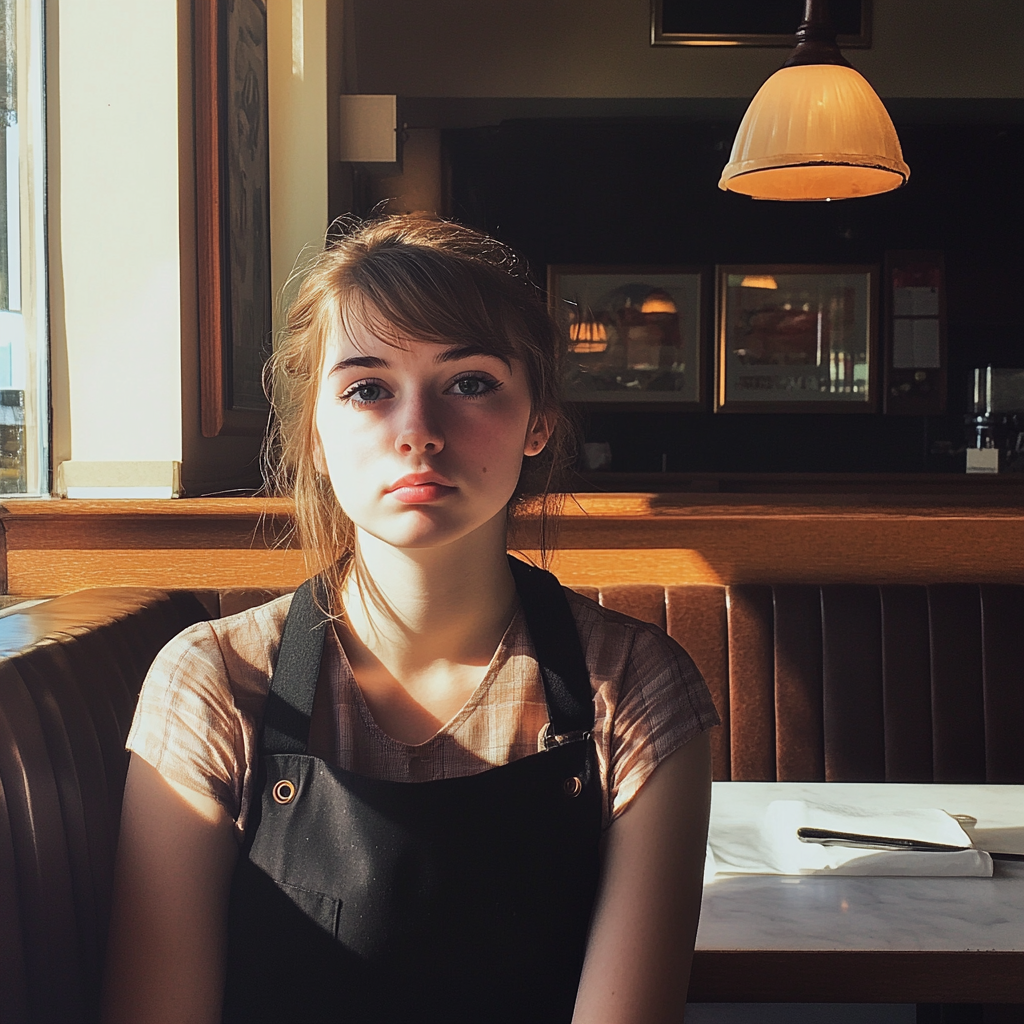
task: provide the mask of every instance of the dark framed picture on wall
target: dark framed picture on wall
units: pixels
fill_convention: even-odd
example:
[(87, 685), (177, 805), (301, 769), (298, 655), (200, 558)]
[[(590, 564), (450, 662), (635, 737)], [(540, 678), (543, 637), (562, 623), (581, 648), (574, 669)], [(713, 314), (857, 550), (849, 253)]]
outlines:
[(948, 361), (947, 346), (945, 270), (943, 253), (935, 250), (888, 251), (885, 256), (883, 280), (883, 320), (885, 360), (883, 409), (888, 415), (942, 415), (946, 409)]
[(208, 438), (224, 434), (258, 435), (266, 429), (269, 407), (262, 385), (262, 371), (272, 347), (272, 297), (270, 272), (267, 18), (264, 0), (208, 0), (194, 5), (194, 80), (197, 216), (198, 298), (200, 321), (200, 397), (202, 434)]
[(705, 272), (699, 267), (554, 265), (548, 267), (548, 294), (552, 312), (564, 325), (569, 337), (570, 363), (567, 379), (568, 398), (573, 401), (632, 407), (690, 409), (703, 409), (705, 402), (703, 349), (705, 333)]
[[(796, 44), (795, 33), (804, 16), (804, 0), (652, 0), (651, 23), (651, 45), (792, 47)], [(839, 45), (844, 48), (866, 48), (871, 46), (871, 0), (828, 0), (829, 15), (837, 31)]]
[(878, 268), (871, 266), (779, 265), (732, 265), (717, 267), (715, 410), (722, 412), (813, 412), (870, 413), (878, 407)]

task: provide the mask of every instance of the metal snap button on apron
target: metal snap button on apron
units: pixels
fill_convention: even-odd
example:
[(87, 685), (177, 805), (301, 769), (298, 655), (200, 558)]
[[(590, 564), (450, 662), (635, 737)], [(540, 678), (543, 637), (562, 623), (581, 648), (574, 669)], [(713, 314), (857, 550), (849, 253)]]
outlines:
[(274, 786), (272, 792), (273, 797), (276, 802), (282, 805), (287, 805), (293, 801), (297, 793), (297, 788), (294, 783), (286, 779), (281, 779)]
[(578, 777), (574, 776), (565, 780), (563, 784), (564, 791), (568, 797), (573, 798), (579, 796), (583, 789), (582, 781)]

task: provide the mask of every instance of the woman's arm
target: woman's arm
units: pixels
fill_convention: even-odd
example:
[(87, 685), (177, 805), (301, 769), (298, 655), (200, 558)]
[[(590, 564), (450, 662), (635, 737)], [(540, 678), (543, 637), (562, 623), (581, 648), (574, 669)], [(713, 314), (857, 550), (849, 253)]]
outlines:
[(691, 739), (659, 765), (624, 812), (610, 826), (606, 839), (601, 880), (574, 1016), (574, 1024), (679, 1024), (683, 1018), (700, 907), (711, 788), (710, 747), (706, 732)]
[(217, 801), (165, 780), (153, 766), (133, 754), (126, 782), (115, 876), (113, 909), (107, 959), (103, 1020), (109, 1024), (216, 1024), (221, 1018), (228, 898), (231, 876), (238, 852), (231, 819)]

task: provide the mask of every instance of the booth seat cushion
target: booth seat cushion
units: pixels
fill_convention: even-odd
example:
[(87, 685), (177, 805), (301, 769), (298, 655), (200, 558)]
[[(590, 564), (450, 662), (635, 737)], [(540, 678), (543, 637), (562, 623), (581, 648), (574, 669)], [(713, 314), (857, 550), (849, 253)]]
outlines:
[(209, 613), (192, 594), (112, 587), (71, 594), (0, 616), (0, 1021), (76, 1022), (98, 1019), (99, 994), (121, 802), (127, 761), (124, 744), (142, 680), (157, 651), (174, 635)]

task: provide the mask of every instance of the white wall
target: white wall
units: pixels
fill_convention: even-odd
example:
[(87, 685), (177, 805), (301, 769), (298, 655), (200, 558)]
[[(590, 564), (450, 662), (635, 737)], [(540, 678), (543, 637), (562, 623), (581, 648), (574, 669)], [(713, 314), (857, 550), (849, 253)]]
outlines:
[[(66, 484), (152, 491), (157, 480), (166, 491), (180, 483), (189, 495), (258, 483), (259, 436), (202, 437), (199, 420), (199, 362), (192, 99), (192, 0), (48, 0), (49, 180), (50, 292), (54, 466), (67, 463), (63, 477)], [(271, 186), (272, 284), (277, 294), (305, 243), (322, 241), (327, 219), (326, 40), (325, 0), (269, 0), (268, 31)]]
[[(327, 225), (328, 207), (327, 100), (327, 23), (326, 0), (270, 0), (268, 7), (269, 118), (271, 189), (271, 277), (275, 296), (279, 295), (306, 246), (321, 246)], [(280, 302), (275, 302), (275, 325), (279, 324)]]
[(53, 309), (54, 346), (63, 350), (54, 361), (54, 372), (66, 371), (66, 381), (55, 382), (55, 456), (58, 461), (180, 461), (182, 448), (180, 349), (177, 0), (70, 0), (56, 8), (58, 39), (56, 69), (60, 100), (50, 106), (50, 134), (59, 133), (59, 146), (51, 146), (50, 203), (58, 225), (50, 240), (59, 246), (51, 261), (51, 283), (62, 300)]
[[(551, 97), (562, 98), (749, 97), (783, 61), (786, 50), (720, 47), (650, 47), (650, 0), (347, 0), (354, 4), (357, 91), (415, 97)], [(883, 97), (1024, 98), (1021, 54), (1024, 50), (1024, 4), (1019, 0), (874, 0), (874, 40), (870, 50), (849, 50), (848, 57)]]

